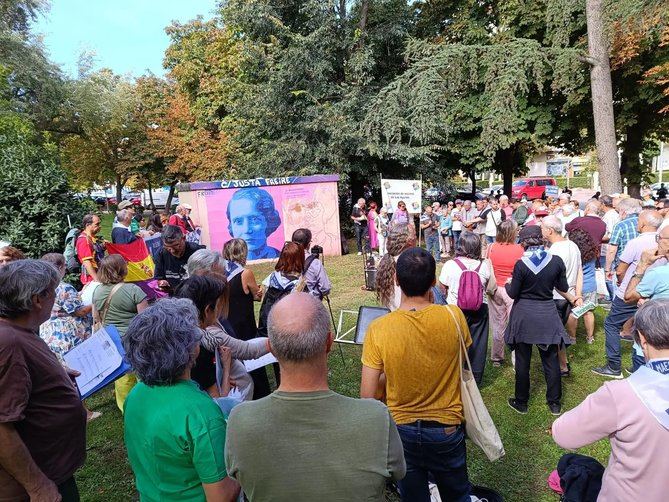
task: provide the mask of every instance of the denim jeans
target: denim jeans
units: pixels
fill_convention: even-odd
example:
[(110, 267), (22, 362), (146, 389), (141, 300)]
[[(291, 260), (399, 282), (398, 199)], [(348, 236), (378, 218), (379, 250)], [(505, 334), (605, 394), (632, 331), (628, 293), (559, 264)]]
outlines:
[(459, 230), (453, 230), (454, 245), (453, 254), (455, 254), (455, 250), (457, 249), (460, 239), (461, 233), (463, 231)]
[(428, 483), (428, 475), (431, 475), (438, 488), (442, 500), (452, 502), (469, 502), (471, 486), (468, 477), (466, 459), (466, 449), (464, 427), (460, 425), (456, 427), (454, 431), (447, 433), (445, 427), (426, 427), (419, 424), (403, 425), (397, 426), (402, 441), (407, 468), (405, 479), (398, 481), (402, 502), (430, 502)]
[(354, 224), (354, 227), (358, 252), (367, 251), (369, 248), (367, 239), (368, 235), (368, 230), (367, 225), (362, 225)]
[(621, 367), (621, 344), (620, 333), (624, 323), (636, 313), (637, 309), (636, 304), (626, 304), (623, 300), (614, 295), (609, 313), (604, 322), (605, 340), (606, 353), (609, 367), (615, 371), (620, 371)]
[(497, 237), (491, 236), (486, 236), (486, 240), (488, 244), (491, 244), (495, 242), (496, 238)]
[(638, 346), (637, 343), (634, 343), (631, 354), (632, 360), (632, 371), (635, 372), (639, 367), (644, 366), (646, 362), (645, 358), (640, 349), (637, 351)]
[(437, 262), (440, 260), (439, 239), (438, 233), (434, 232), (434, 233), (425, 237), (427, 250), (434, 258)]
[(615, 293), (615, 288), (613, 282), (614, 281), (606, 280), (605, 281), (606, 288), (609, 296), (608, 300), (613, 301), (613, 300)]

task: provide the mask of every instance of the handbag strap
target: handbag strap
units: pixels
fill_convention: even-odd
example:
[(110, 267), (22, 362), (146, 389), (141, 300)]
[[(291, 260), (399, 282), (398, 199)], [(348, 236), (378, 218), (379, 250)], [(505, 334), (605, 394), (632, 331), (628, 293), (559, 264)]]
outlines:
[(461, 370), (460, 377), (461, 381), (463, 381), (463, 374), (464, 364), (462, 356), (464, 352), (464, 357), (467, 363), (468, 368), (471, 368), (471, 364), (469, 358), (467, 349), (462, 334), (462, 330), (459, 322), (457, 318), (453, 313), (450, 305), (445, 307), (446, 309), (453, 320), (456, 326), (457, 331), (460, 344), (459, 356), (460, 370)]
[(108, 309), (111, 303), (111, 300), (114, 295), (123, 285), (122, 281), (121, 283), (116, 284), (112, 289), (106, 300), (101, 311), (97, 311), (97, 309), (95, 309), (97, 316), (96, 322), (101, 322), (99, 323), (104, 324), (106, 317)]

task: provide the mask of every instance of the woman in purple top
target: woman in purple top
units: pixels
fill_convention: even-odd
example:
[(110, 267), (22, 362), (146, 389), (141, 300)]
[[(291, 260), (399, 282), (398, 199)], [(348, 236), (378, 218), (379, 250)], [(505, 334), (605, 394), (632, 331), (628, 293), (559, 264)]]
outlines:
[(635, 340), (641, 344), (647, 364), (642, 366), (627, 379), (607, 382), (594, 393), (589, 395), (580, 405), (566, 413), (552, 424), (552, 434), (556, 444), (567, 449), (577, 449), (605, 438), (610, 439), (611, 451), (607, 467), (604, 473), (598, 501), (616, 501), (643, 500), (647, 502), (665, 501), (669, 492), (669, 456), (666, 451), (669, 440), (669, 352), (669, 299), (649, 300), (640, 307), (634, 318)]
[(391, 221), (391, 225), (396, 225), (409, 224), (409, 214), (406, 208), (406, 204), (402, 201), (399, 201), (396, 211), (393, 214)]

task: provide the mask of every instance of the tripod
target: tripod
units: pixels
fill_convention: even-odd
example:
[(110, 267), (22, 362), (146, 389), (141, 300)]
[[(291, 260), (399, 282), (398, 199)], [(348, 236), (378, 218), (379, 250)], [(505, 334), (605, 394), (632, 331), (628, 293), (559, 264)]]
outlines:
[[(337, 338), (339, 334), (337, 331), (337, 326), (330, 301), (329, 294), (324, 295), (319, 291), (319, 295), (326, 301), (332, 322), (333, 329), (335, 332), (335, 338)], [(322, 254), (322, 248), (319, 248), (321, 252), (315, 253), (313, 252), (315, 251), (314, 247), (311, 252), (317, 256), (317, 259), (320, 259), (324, 268), (324, 255)], [(346, 364), (345, 359), (341, 345), (342, 344), (337, 344), (339, 349), (341, 359), (345, 367)]]

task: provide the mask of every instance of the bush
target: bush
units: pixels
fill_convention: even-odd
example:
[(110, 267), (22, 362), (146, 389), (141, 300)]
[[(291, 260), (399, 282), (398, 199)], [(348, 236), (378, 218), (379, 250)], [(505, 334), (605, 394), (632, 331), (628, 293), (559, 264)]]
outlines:
[(0, 240), (8, 241), (32, 257), (37, 258), (48, 252), (62, 252), (64, 245), (64, 238), (68, 230), (68, 214), (74, 226), (79, 224), (83, 215), (92, 208), (86, 204), (75, 200), (65, 173), (59, 165), (57, 148), (53, 144), (40, 142), (31, 123), (16, 114), (0, 114), (0, 171), (2, 178), (0, 185)]

